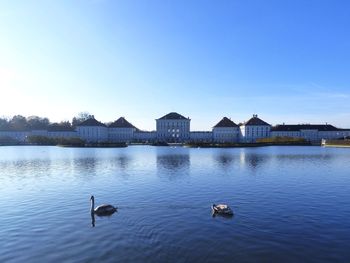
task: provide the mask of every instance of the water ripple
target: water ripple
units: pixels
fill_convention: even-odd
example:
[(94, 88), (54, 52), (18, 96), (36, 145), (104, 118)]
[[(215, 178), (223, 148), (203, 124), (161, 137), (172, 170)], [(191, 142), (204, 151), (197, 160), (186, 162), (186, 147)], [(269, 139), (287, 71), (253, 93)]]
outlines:
[[(83, 149), (48, 147), (0, 147), (0, 183), (2, 215), (0, 219), (0, 262), (44, 262), (273, 262), (350, 262), (349, 246), (350, 240), (350, 178), (348, 173), (350, 166), (348, 149), (327, 149), (319, 147), (275, 147), (238, 149), (193, 149), (183, 148), (131, 147), (120, 149)], [(110, 203), (118, 207), (118, 212), (109, 217), (95, 217), (95, 227), (92, 226), (89, 199), (91, 194), (95, 195), (96, 204)], [(210, 205), (221, 202), (230, 204), (235, 214), (232, 218), (212, 217)]]

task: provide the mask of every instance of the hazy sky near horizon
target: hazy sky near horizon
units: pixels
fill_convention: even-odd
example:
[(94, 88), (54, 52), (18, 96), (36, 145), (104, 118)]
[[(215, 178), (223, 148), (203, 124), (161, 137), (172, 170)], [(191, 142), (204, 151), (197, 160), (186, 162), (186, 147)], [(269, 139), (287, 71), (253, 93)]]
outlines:
[(249, 119), (254, 112), (271, 124), (283, 123), (331, 123), (340, 127), (350, 128), (350, 1), (332, 0), (238, 0), (204, 1), (156, 0), (80, 0), (0, 1), (0, 116), (9, 116), (20, 114), (25, 116), (36, 115), (47, 117), (52, 121), (69, 120), (80, 112), (87, 111), (103, 122), (112, 121), (123, 115), (140, 129), (155, 129), (155, 119), (173, 111), (191, 117), (191, 130), (209, 130), (225, 115), (237, 123)]

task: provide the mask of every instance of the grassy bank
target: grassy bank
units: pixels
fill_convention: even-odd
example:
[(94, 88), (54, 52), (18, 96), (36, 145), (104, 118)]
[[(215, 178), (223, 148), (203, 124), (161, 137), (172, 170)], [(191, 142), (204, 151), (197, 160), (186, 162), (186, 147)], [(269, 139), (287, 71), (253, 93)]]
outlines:
[(323, 146), (328, 147), (346, 147), (344, 148), (350, 147), (350, 140), (326, 140), (324, 144), (323, 145)]

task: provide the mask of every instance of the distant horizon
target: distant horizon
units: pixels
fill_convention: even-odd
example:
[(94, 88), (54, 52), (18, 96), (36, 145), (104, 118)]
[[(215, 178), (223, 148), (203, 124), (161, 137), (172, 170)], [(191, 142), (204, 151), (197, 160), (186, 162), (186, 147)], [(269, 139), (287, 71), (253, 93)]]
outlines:
[[(233, 121), (234, 123), (239, 124), (246, 122), (256, 114), (258, 118), (259, 118), (273, 126), (280, 125), (331, 125), (341, 129), (350, 129), (350, 127), (343, 126), (335, 124), (331, 122), (295, 122), (297, 123), (285, 122), (278, 123), (276, 122), (272, 122), (255, 113), (249, 116), (243, 121), (238, 121), (226, 115), (221, 117), (214, 122), (205, 129), (198, 129), (194, 128), (192, 124), (193, 118), (180, 112), (175, 112), (191, 119), (191, 131), (204, 131), (211, 130), (222, 118), (226, 117)], [(83, 113), (88, 113), (92, 115), (96, 120), (105, 124), (111, 123), (122, 117), (132, 124), (137, 128), (141, 130), (148, 131), (156, 131), (156, 122), (155, 120), (162, 117), (170, 112), (165, 113), (162, 115), (152, 119), (154, 123), (154, 128), (151, 129), (136, 125), (131, 119), (124, 115), (117, 116), (117, 117), (111, 120), (106, 121), (99, 118), (91, 112), (85, 112)], [(47, 116), (33, 115), (14, 114), (15, 115), (9, 116), (0, 115), (0, 118), (4, 118), (11, 119), (12, 117), (20, 115), (26, 118), (34, 116), (42, 118), (48, 118), (51, 124), (54, 123), (58, 123), (68, 121), (72, 124), (72, 119), (79, 114), (73, 115), (70, 119), (66, 118), (59, 120), (53, 120)], [(79, 112), (82, 113), (84, 112)]]
[(34, 115), (46, 117), (55, 122), (70, 119), (82, 111), (87, 111), (103, 122), (113, 121), (117, 116), (124, 116), (136, 126), (148, 130), (155, 130), (155, 118), (174, 111), (192, 119), (191, 126), (195, 130), (208, 130), (225, 115), (237, 123), (245, 121), (255, 113), (271, 124), (329, 123), (337, 127), (350, 127), (350, 53), (349, 16), (350, 2), (345, 0), (336, 1), (296, 0), (278, 1), (238, 0), (214, 2), (209, 0), (177, 1), (152, 0), (148, 1), (124, 1), (98, 0), (76, 1), (29, 1), (5, 1), (0, 3), (0, 30), (2, 37), (0, 44), (0, 116), (12, 116), (22, 112), (24, 117)]

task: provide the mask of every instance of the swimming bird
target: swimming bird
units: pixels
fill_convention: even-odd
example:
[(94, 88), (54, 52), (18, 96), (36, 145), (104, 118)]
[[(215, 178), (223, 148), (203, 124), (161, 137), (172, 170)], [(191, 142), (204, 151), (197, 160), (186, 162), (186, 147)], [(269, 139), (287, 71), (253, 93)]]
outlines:
[(228, 205), (224, 204), (218, 204), (220, 205), (213, 204), (212, 207), (213, 214), (217, 214), (231, 216), (233, 215), (233, 211), (232, 210)]
[(90, 208), (91, 214), (95, 214), (99, 216), (107, 216), (112, 214), (117, 211), (117, 208), (113, 206), (108, 204), (104, 204), (100, 205), (95, 208), (94, 207), (94, 196), (92, 195), (90, 199), (91, 201), (91, 210)]

